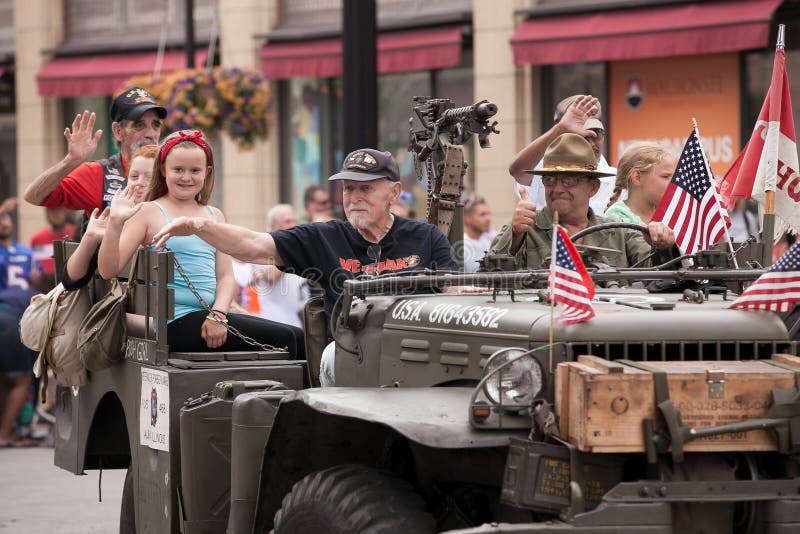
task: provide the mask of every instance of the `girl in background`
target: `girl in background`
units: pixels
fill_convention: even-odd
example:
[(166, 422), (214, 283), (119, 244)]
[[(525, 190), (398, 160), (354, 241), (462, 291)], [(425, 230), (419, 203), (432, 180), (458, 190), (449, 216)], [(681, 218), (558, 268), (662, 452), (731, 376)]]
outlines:
[[(649, 223), (672, 177), (677, 161), (670, 151), (655, 143), (636, 143), (627, 148), (618, 162), (615, 187), (604, 215), (605, 217), (642, 225)], [(619, 200), (622, 190), (627, 190), (627, 199)]]

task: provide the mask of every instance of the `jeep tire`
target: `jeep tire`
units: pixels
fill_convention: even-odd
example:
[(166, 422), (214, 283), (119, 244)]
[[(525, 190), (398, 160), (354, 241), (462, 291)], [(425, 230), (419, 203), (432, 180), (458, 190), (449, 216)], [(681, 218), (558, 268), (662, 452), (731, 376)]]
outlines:
[(273, 534), (288, 534), (301, 532), (311, 534), (320, 533), (347, 534), (356, 532), (370, 534), (403, 532), (414, 533), (436, 533), (436, 523), (432, 515), (427, 512), (422, 498), (415, 493), (408, 482), (390, 473), (358, 465), (341, 465), (312, 473), (296, 483), (289, 494), (284, 497), (281, 509), (275, 514)]

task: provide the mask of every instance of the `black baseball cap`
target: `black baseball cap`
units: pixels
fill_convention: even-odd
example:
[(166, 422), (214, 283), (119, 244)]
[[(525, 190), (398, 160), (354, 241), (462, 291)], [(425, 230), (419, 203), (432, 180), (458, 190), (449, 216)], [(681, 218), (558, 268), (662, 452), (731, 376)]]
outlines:
[(132, 87), (127, 89), (117, 96), (112, 102), (110, 109), (110, 115), (113, 122), (119, 122), (123, 120), (138, 120), (147, 110), (154, 110), (162, 120), (167, 117), (167, 112), (165, 108), (158, 105), (154, 97), (144, 89), (140, 87)]
[(370, 181), (385, 178), (393, 182), (400, 182), (400, 177), (399, 168), (397, 163), (390, 152), (384, 152), (372, 149), (366, 148), (356, 150), (352, 152), (345, 158), (340, 172), (330, 177), (328, 181), (341, 180)]

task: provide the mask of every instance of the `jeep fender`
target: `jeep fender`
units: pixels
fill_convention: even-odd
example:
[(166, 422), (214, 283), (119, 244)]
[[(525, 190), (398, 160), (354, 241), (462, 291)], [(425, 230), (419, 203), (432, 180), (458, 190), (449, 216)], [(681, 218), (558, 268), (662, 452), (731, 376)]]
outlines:
[[(426, 475), (437, 471), (435, 463), (457, 464), (466, 478), (481, 477), (473, 465), (488, 461), (499, 463), (498, 476), (502, 476), (502, 468), (510, 436), (524, 437), (528, 431), (478, 431), (469, 426), (468, 411), (472, 388), (443, 388), (329, 388), (304, 390), (288, 394), (281, 403), (267, 443), (262, 469), (255, 524), (257, 533), (268, 530), (284, 496), (291, 490), (293, 484), (308, 474), (335, 465), (353, 463), (405, 471), (414, 468), (414, 462), (424, 462)], [(487, 481), (483, 475), (482, 483), (494, 482), (499, 485), (500, 481)]]

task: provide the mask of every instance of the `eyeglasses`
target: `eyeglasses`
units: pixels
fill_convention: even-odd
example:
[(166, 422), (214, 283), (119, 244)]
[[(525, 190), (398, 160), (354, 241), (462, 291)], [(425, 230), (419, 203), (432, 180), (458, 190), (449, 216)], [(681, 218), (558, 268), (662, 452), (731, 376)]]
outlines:
[(557, 180), (561, 180), (560, 181), (563, 187), (568, 188), (574, 187), (576, 185), (585, 177), (576, 176), (572, 175), (558, 176), (554, 176), (542, 176), (541, 178), (542, 182), (545, 187), (551, 187), (555, 186)]
[(330, 205), (330, 200), (328, 199), (321, 200), (317, 199), (313, 199), (312, 202), (319, 205), (325, 206)]

